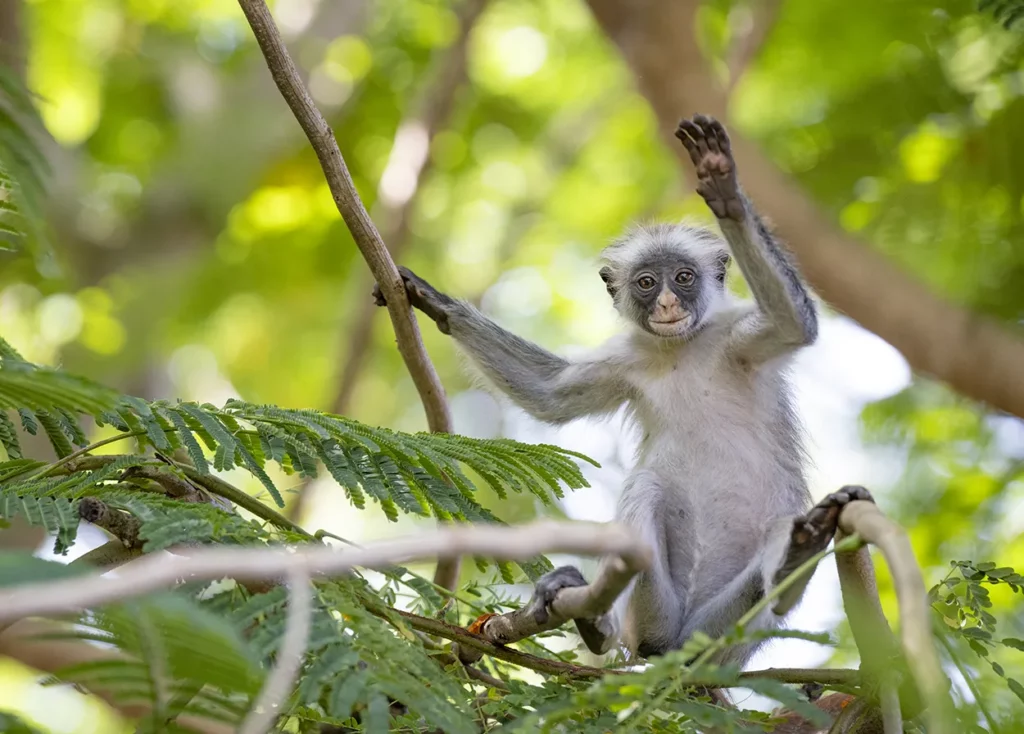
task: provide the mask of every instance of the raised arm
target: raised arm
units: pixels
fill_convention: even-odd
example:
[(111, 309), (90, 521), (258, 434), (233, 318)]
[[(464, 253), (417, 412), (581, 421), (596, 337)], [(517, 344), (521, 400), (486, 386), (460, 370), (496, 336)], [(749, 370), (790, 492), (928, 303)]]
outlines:
[(755, 298), (759, 312), (757, 317), (741, 326), (737, 348), (746, 358), (762, 362), (813, 343), (817, 336), (817, 316), (815, 306), (795, 267), (784, 249), (773, 237), (740, 187), (728, 136), (721, 122), (698, 114), (691, 120), (682, 120), (676, 133), (695, 165), (698, 182), (697, 190), (717, 218), (721, 229)]
[[(503, 329), (466, 302), (452, 298), (440, 292), (406, 268), (400, 268), (411, 304), (433, 320), (441, 332), (452, 336), (489, 381), (529, 414), (542, 421), (559, 424), (584, 416), (614, 412), (628, 397), (628, 387), (618, 373), (612, 360), (568, 361)], [(374, 296), (378, 305), (386, 305), (378, 288), (374, 288)]]

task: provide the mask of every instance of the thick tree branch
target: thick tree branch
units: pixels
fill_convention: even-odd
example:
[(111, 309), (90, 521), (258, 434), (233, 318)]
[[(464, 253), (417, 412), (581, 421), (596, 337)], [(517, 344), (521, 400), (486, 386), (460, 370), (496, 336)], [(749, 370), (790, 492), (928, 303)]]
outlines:
[(933, 640), (931, 618), (925, 585), (908, 538), (901, 527), (884, 516), (874, 503), (855, 501), (845, 507), (839, 518), (840, 528), (845, 533), (857, 536), (879, 548), (890, 569), (899, 604), (901, 637), (904, 654), (918, 688), (923, 696), (926, 707), (925, 714), (929, 731), (938, 734), (952, 734), (951, 722), (955, 720), (950, 709), (949, 682), (945, 676)]
[(140, 548), (142, 544), (139, 538), (139, 530), (141, 526), (141, 521), (133, 515), (110, 508), (102, 501), (94, 497), (84, 497), (79, 501), (78, 512), (80, 518), (100, 527), (116, 537), (128, 549)]
[[(1001, 410), (1024, 418), (1024, 382), (1020, 378), (1020, 365), (1024, 364), (1024, 339), (1018, 331), (945, 301), (865, 245), (841, 231), (797, 185), (737, 131), (730, 132), (741, 180), (757, 205), (767, 213), (796, 256), (805, 275), (823, 299), (896, 347), (914, 369), (949, 384), (954, 390)], [(625, 0), (587, 0), (595, 17), (620, 50), (633, 72), (639, 89), (656, 113), (666, 142), (674, 149), (688, 172), (691, 167), (685, 153), (672, 137), (680, 117), (698, 111), (726, 119), (727, 99), (706, 70), (706, 63), (693, 39), (696, 0), (636, 3)]]

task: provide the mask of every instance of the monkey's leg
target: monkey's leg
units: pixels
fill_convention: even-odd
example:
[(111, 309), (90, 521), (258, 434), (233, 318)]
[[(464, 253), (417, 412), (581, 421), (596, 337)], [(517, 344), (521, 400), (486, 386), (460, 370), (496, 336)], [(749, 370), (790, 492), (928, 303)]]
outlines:
[[(810, 558), (825, 549), (836, 533), (839, 515), (845, 505), (854, 500), (874, 502), (870, 492), (864, 487), (851, 485), (827, 496), (804, 516), (793, 520), (787, 548), (781, 562), (771, 577), (773, 586), (779, 584)], [(812, 574), (808, 573), (778, 598), (773, 610), (778, 615), (784, 615), (799, 601)]]

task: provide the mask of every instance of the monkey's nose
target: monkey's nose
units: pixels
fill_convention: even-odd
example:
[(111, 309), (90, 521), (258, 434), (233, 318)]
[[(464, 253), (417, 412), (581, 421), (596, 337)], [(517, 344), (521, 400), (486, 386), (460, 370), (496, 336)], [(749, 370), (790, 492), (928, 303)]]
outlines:
[(666, 288), (659, 294), (657, 301), (657, 305), (667, 309), (680, 304), (679, 300), (677, 296)]

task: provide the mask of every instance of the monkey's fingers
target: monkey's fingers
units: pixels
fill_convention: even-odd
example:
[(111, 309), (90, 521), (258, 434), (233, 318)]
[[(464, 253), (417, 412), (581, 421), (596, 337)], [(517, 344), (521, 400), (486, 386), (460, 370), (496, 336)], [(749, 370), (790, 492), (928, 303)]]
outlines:
[(692, 163), (696, 166), (699, 164), (702, 157), (696, 143), (691, 139), (684, 126), (684, 121), (679, 124), (674, 135), (679, 139), (690, 156)]
[(685, 131), (694, 144), (701, 158), (703, 158), (709, 151), (707, 140), (703, 130), (692, 120), (684, 120), (679, 123), (679, 128)]
[(376, 305), (381, 307), (385, 307), (387, 305), (386, 300), (381, 289), (380, 288), (379, 283), (375, 283), (372, 292), (372, 296)]
[(713, 153), (721, 153), (721, 148), (715, 134), (715, 128), (716, 120), (706, 115), (698, 114), (693, 117), (693, 121), (701, 130), (703, 138), (706, 142), (709, 151)]

